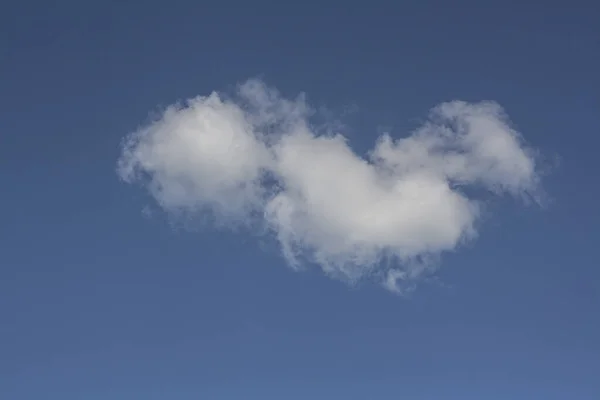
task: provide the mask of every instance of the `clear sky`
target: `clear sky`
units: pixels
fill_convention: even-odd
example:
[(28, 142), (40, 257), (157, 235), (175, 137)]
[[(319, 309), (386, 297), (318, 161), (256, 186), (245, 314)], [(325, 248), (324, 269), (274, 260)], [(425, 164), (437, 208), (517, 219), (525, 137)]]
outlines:
[(600, 220), (597, 152), (600, 128), (600, 8), (593, 1), (547, 2), (437, 1), (369, 2), (219, 2), (149, 1), (30, 1), (1, 3), (0, 17), (0, 398), (8, 400), (213, 400), (398, 399), (415, 400), (600, 399), (600, 274), (597, 260)]

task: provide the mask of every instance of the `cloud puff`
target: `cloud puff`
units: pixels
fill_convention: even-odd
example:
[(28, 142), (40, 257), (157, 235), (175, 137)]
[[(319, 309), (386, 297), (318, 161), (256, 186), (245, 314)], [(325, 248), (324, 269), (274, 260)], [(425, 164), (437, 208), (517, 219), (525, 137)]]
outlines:
[(130, 135), (124, 145), (118, 172), (125, 181), (130, 182), (148, 176), (147, 186), (160, 205), (167, 210), (200, 211), (209, 208), (233, 217), (243, 218), (248, 211), (261, 205), (262, 198), (261, 175), (270, 162), (270, 154), (266, 146), (253, 130), (253, 126), (242, 109), (233, 103), (224, 102), (216, 93), (206, 97), (199, 97), (188, 101), (186, 106), (169, 106), (160, 119)]
[(209, 213), (232, 222), (245, 223), (258, 216), (279, 242), (284, 256), (289, 264), (296, 267), (307, 261), (319, 265), (328, 275), (354, 283), (367, 276), (375, 276), (387, 289), (399, 291), (402, 283), (412, 282), (425, 272), (429, 260), (475, 237), (480, 208), (479, 200), (466, 194), (469, 187), (487, 190), (496, 195), (506, 193), (516, 197), (535, 197), (540, 185), (534, 157), (519, 135), (510, 125), (500, 106), (493, 102), (471, 103), (456, 101), (441, 104), (431, 111), (428, 121), (409, 136), (397, 139), (382, 134), (365, 157), (358, 156), (340, 133), (318, 134), (309, 122), (310, 110), (303, 96), (293, 100), (285, 99), (256, 79), (242, 84), (234, 98), (225, 98), (217, 93), (189, 100), (183, 105), (171, 106), (156, 120), (128, 136), (124, 144), (118, 166), (119, 176), (128, 183), (142, 182), (166, 212)]

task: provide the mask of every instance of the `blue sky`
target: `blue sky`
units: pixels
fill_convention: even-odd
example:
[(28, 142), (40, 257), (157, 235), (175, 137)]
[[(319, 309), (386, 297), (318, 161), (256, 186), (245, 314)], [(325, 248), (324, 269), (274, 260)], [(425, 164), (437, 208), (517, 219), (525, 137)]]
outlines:
[(600, 332), (597, 248), (599, 226), (597, 171), (600, 39), (594, 2), (537, 3), (472, 1), (380, 3), (190, 2), (28, 2), (0, 6), (0, 210), (0, 399), (170, 399), (400, 399), (415, 400), (594, 399), (600, 397)]

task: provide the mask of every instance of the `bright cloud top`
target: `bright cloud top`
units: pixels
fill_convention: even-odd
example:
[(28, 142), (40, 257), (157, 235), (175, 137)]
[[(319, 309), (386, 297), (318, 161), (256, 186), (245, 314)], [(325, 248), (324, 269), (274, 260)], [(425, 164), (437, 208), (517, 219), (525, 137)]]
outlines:
[(533, 156), (497, 104), (490, 102), (472, 104), (458, 101), (444, 103), (434, 108), (427, 123), (407, 137), (395, 140), (388, 135), (381, 136), (365, 159), (356, 154), (341, 134), (317, 134), (309, 123), (309, 109), (302, 96), (294, 100), (285, 99), (259, 81), (252, 80), (241, 85), (235, 99), (226, 99), (216, 93), (192, 99), (182, 106), (171, 106), (155, 121), (130, 135), (123, 146), (117, 172), (125, 182), (143, 182), (162, 208), (171, 213), (211, 213), (226, 221), (246, 223), (258, 215), (278, 240), (287, 261), (295, 267), (306, 261), (315, 263), (331, 276), (353, 282), (372, 275), (391, 290), (399, 290), (399, 282), (412, 282), (424, 272), (424, 261), (454, 248), (475, 236), (480, 207), (478, 200), (465, 194), (465, 189), (471, 186), (498, 194), (507, 193), (516, 197), (535, 196), (539, 181)]

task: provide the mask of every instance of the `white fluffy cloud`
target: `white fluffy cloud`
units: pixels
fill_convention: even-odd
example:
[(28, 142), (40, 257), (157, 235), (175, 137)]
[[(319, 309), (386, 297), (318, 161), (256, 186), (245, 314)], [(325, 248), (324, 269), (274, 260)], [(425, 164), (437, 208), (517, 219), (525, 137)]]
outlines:
[(217, 93), (192, 99), (182, 106), (171, 106), (156, 120), (129, 136), (123, 147), (117, 171), (124, 181), (144, 183), (162, 208), (169, 212), (211, 213), (228, 221), (245, 222), (258, 215), (276, 237), (289, 264), (295, 267), (306, 261), (317, 264), (329, 275), (348, 281), (356, 281), (372, 275), (390, 290), (399, 290), (401, 283), (412, 282), (423, 273), (426, 260), (475, 237), (480, 207), (478, 200), (464, 194), (469, 185), (496, 194), (508, 193), (516, 197), (534, 196), (539, 185), (534, 158), (497, 104), (490, 102), (472, 104), (458, 101), (444, 103), (434, 108), (427, 123), (407, 137), (394, 140), (388, 135), (380, 136), (366, 158), (355, 153), (341, 134), (317, 134), (308, 121), (309, 109), (302, 96), (292, 100), (285, 99), (259, 81), (251, 80), (241, 85), (235, 99), (225, 99)]

